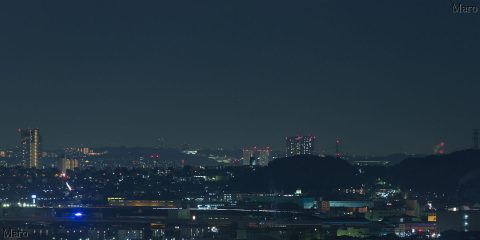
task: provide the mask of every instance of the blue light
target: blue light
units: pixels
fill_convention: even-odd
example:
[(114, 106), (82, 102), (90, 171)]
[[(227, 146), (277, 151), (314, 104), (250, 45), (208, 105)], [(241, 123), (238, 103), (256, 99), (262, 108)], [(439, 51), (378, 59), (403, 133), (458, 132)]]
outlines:
[(80, 212), (78, 212), (73, 215), (77, 217), (81, 217), (84, 215)]

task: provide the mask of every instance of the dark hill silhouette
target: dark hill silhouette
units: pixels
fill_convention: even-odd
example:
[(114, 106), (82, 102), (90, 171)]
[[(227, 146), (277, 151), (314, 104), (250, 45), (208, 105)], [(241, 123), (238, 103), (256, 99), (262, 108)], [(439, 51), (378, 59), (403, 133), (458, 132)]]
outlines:
[(276, 159), (270, 163), (268, 167), (258, 167), (253, 170), (249, 167), (244, 167), (236, 170), (236, 178), (232, 185), (235, 189), (243, 191), (259, 191), (292, 193), (299, 188), (314, 195), (325, 196), (332, 194), (334, 189), (346, 187), (357, 187), (361, 184), (371, 182), (376, 178), (380, 177), (404, 189), (411, 189), (421, 192), (429, 192), (446, 193), (466, 200), (480, 197), (480, 150), (466, 150), (444, 155), (437, 155), (409, 158), (392, 167), (361, 167), (365, 174), (358, 174), (357, 167), (349, 164), (348, 162), (331, 157), (321, 157), (309, 155), (305, 155)]
[(240, 190), (249, 191), (255, 190), (256, 191), (281, 192), (292, 193), (297, 189), (301, 189), (305, 192), (316, 194), (326, 194), (331, 193), (333, 189), (360, 184), (355, 173), (354, 167), (343, 160), (336, 159), (332, 157), (321, 157), (310, 155), (300, 155), (291, 157), (276, 159), (270, 163), (268, 167), (257, 168), (252, 171), (247, 167), (240, 171), (237, 171), (236, 188)]
[(419, 158), (410, 158), (406, 159), (399, 164), (387, 170), (389, 174), (388, 175), (391, 181), (405, 188), (411, 188), (420, 191), (431, 191), (450, 193), (454, 192), (464, 185), (470, 184), (471, 180), (479, 178), (480, 164), (480, 150), (466, 150), (444, 155), (435, 155)]
[(321, 157), (310, 155), (301, 155), (297, 156), (289, 157), (274, 160), (269, 165), (269, 169), (274, 182), (286, 190), (295, 190), (295, 188), (301, 187), (305, 190), (312, 191), (323, 189), (325, 190), (345, 186), (351, 186), (356, 181), (355, 170), (350, 164), (343, 160), (337, 159), (333, 157)]

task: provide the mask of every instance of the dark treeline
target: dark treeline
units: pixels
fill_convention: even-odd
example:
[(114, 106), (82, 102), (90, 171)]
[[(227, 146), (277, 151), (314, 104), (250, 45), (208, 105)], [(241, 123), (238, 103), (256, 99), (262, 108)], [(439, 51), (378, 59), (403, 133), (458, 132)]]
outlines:
[(461, 196), (468, 199), (478, 197), (480, 186), (480, 150), (466, 150), (448, 154), (414, 158), (408, 158), (393, 167), (360, 167), (351, 165), (344, 160), (328, 157), (309, 156), (305, 155), (278, 159), (272, 161), (268, 167), (251, 169), (235, 170), (237, 177), (232, 183), (235, 189), (243, 191), (292, 192), (299, 188), (315, 195), (324, 195), (337, 188), (358, 187), (362, 184), (372, 182), (376, 179), (381, 178), (404, 189), (411, 189), (418, 192), (433, 192)]

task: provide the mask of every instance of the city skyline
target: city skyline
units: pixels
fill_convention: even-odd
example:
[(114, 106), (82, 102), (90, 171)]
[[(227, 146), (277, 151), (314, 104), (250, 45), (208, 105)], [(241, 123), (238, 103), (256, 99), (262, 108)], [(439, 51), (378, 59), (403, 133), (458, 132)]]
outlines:
[[(337, 154), (337, 149), (343, 154), (355, 154), (360, 155), (364, 154), (369, 155), (385, 155), (401, 153), (410, 154), (437, 154), (438, 147), (441, 145), (442, 149), (442, 153), (451, 152), (467, 149), (474, 149), (478, 141), (478, 135), (475, 141), (475, 132), (479, 130), (475, 128), (470, 131), (470, 137), (464, 136), (469, 141), (465, 141), (465, 145), (453, 148), (444, 140), (432, 143), (432, 145), (424, 151), (415, 152), (406, 150), (402, 151), (382, 152), (350, 152), (351, 146), (347, 145), (345, 148), (344, 139), (336, 138), (331, 141), (327, 142), (327, 139), (320, 139), (313, 135), (305, 135), (305, 137), (314, 137), (315, 149), (312, 153), (333, 155)], [(225, 147), (224, 145), (210, 146), (205, 146), (200, 144), (183, 142), (177, 143), (169, 143), (163, 138), (157, 138), (152, 145), (130, 145), (120, 144), (92, 145), (80, 143), (60, 145), (53, 145), (57, 147), (44, 148), (45, 143), (42, 141), (42, 149), (47, 150), (57, 150), (75, 147), (92, 147), (97, 148), (120, 147), (153, 147), (182, 149), (186, 144), (194, 149), (215, 149), (240, 150), (254, 146), (261, 146), (258, 144), (250, 143), (240, 146), (229, 146)], [(284, 141), (274, 141), (282, 143), (276, 144), (268, 143), (263, 145), (276, 152), (290, 152), (285, 148), (288, 148), (288, 142), (286, 146), (285, 140), (290, 138), (292, 139), (304, 136), (298, 134), (297, 135), (285, 136), (282, 140)], [(23, 146), (21, 145), (23, 144), (16, 139), (9, 144), (0, 145), (0, 149), (12, 149)], [(27, 130), (32, 129), (38, 131), (40, 128), (24, 128)], [(17, 134), (22, 130), (18, 127)], [(321, 145), (318, 143), (326, 143)], [(42, 132), (42, 139), (44, 134)], [(48, 142), (46, 145), (49, 146)]]
[(445, 240), (480, 239), (480, 78), (480, 2), (471, 0), (439, 0), (363, 1), (351, 0), (275, 1), (123, 1), (27, 1), (0, 1), (0, 233), (5, 239), (68, 240), (353, 240), (365, 239), (388, 240)]

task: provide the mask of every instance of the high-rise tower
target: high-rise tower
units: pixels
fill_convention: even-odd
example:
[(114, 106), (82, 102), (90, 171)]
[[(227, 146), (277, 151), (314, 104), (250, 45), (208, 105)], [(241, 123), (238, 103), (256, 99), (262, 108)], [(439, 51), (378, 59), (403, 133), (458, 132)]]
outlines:
[(314, 150), (315, 136), (311, 135), (312, 136), (301, 136), (287, 137), (286, 140), (286, 156), (305, 155), (310, 155), (314, 153)]
[(34, 168), (39, 167), (39, 159), (41, 156), (41, 138), (38, 127), (31, 129), (19, 129), (20, 137), (20, 155), (22, 164), (26, 167)]

